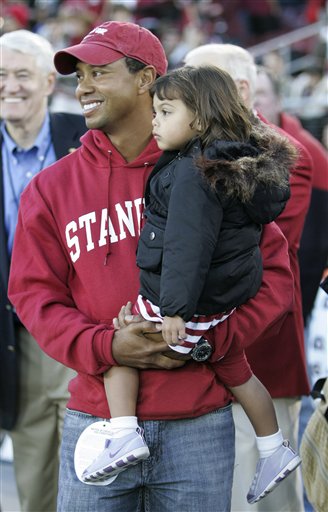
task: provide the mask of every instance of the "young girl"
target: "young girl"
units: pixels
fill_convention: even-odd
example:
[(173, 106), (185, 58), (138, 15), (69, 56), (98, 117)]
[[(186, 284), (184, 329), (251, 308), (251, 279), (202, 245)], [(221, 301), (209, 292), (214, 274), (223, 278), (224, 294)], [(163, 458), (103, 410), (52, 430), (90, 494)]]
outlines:
[[(260, 249), (261, 225), (273, 221), (282, 211), (289, 197), (289, 170), (295, 159), (295, 150), (286, 140), (256, 119), (242, 104), (233, 81), (227, 73), (213, 67), (184, 68), (174, 70), (157, 80), (152, 89), (154, 110), (153, 135), (164, 152), (149, 178), (146, 189), (146, 223), (141, 233), (137, 254), (137, 263), (140, 269), (140, 294), (134, 309), (145, 319), (161, 323), (161, 332), (171, 351), (170, 358), (193, 351), (202, 335), (210, 328), (223, 321), (257, 292), (261, 284), (262, 266)], [(260, 458), (247, 499), (252, 503), (262, 498), (300, 464), (300, 458), (283, 438), (278, 425), (272, 401), (266, 389), (251, 372), (242, 349), (230, 355), (230, 347), (223, 346), (219, 362), (213, 363), (216, 373), (244, 408), (255, 430)], [(84, 472), (83, 479), (88, 482), (106, 479), (147, 457), (149, 452), (137, 423), (136, 410), (138, 387), (138, 370), (125, 367), (113, 367), (105, 375), (105, 387), (111, 413), (112, 437), (106, 442), (106, 448)]]

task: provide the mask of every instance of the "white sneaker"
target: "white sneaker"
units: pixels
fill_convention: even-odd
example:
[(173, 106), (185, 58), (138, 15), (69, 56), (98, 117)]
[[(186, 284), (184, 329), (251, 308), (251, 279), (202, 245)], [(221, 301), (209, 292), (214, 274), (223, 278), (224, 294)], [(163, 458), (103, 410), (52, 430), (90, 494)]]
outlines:
[(301, 464), (301, 459), (290, 446), (289, 441), (284, 441), (282, 445), (270, 456), (266, 458), (262, 458), (258, 461), (254, 478), (247, 496), (247, 501), (252, 504), (263, 498), (269, 493), (294, 470)]
[(103, 480), (110, 478), (125, 470), (130, 466), (138, 464), (141, 461), (148, 458), (150, 453), (143, 436), (143, 430), (138, 427), (134, 432), (118, 438), (107, 438), (103, 452), (86, 468), (82, 474), (83, 481), (88, 482)]

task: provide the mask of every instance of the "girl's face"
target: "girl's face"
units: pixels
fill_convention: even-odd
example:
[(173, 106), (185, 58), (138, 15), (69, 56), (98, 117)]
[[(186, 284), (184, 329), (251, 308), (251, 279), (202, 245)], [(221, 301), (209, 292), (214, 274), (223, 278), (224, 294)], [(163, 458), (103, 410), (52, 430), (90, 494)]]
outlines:
[[(152, 123), (153, 127), (153, 133), (158, 145), (161, 150), (180, 150), (194, 137), (199, 133), (200, 127), (198, 122), (195, 122), (195, 114), (188, 109), (181, 99), (170, 100), (166, 99), (160, 100), (155, 93), (153, 100), (154, 119)], [(193, 121), (195, 126), (192, 127)]]

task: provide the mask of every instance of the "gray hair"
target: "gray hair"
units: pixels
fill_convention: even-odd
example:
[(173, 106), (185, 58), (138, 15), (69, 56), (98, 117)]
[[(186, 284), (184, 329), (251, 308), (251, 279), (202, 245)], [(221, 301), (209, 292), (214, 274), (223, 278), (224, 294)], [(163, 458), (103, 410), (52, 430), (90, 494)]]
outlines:
[(35, 58), (36, 64), (40, 70), (47, 74), (55, 71), (53, 60), (54, 56), (54, 49), (47, 39), (37, 34), (27, 30), (22, 29), (5, 33), (0, 38), (0, 49), (5, 48), (19, 52), (25, 55), (29, 55)]
[(234, 80), (245, 80), (248, 82), (251, 96), (254, 102), (257, 82), (257, 68), (253, 57), (248, 51), (241, 47), (226, 43), (213, 43), (211, 44), (206, 44), (195, 48), (188, 52), (184, 59), (185, 63), (187, 64), (193, 65), (192, 61), (194, 58), (200, 61), (202, 59), (205, 65), (213, 65), (222, 69), (230, 74)]

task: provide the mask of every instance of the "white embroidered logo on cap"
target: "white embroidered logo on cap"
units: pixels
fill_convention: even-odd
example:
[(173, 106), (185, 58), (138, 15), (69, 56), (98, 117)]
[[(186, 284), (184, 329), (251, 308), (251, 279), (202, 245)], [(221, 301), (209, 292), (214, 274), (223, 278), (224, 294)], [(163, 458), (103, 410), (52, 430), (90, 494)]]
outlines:
[(96, 28), (91, 32), (102, 34), (100, 35), (104, 35), (108, 30), (104, 28), (96, 27), (98, 28)]
[(93, 35), (93, 34), (97, 34), (104, 35), (108, 30), (109, 29), (98, 27), (97, 27), (90, 32), (90, 33), (85, 36), (83, 40), (84, 40), (89, 37)]

